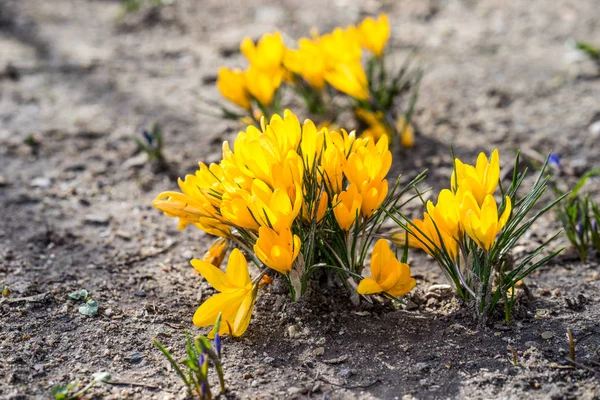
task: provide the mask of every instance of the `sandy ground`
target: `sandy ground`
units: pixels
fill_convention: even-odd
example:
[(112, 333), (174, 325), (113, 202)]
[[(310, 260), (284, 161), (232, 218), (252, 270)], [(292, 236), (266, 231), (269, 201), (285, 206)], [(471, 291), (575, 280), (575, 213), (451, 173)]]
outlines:
[[(154, 173), (129, 138), (157, 121), (165, 128), (166, 154), (176, 177), (194, 172), (198, 160), (217, 162), (222, 141), (232, 139), (241, 126), (202, 115), (202, 98), (219, 99), (213, 82), (219, 65), (244, 66), (236, 47), (242, 38), (280, 29), (290, 42), (316, 26), (323, 32), (381, 11), (388, 12), (392, 23), (390, 63), (398, 65), (413, 48), (426, 71), (415, 119), (419, 131), (415, 150), (396, 153), (394, 171), (412, 177), (425, 167), (431, 170), (427, 183), (437, 189), (446, 186), (450, 170), (449, 141), (461, 158), (474, 161), (477, 153), (498, 147), (507, 166), (516, 148), (563, 155), (565, 181), (574, 182), (584, 169), (599, 165), (600, 131), (592, 123), (600, 119), (600, 79), (594, 65), (571, 49), (569, 40), (599, 41), (598, 1), (445, 1), (351, 2), (288, 1), (275, 3), (179, 0), (154, 12), (145, 9), (122, 17), (117, 0), (3, 0), (0, 4), (0, 279), (12, 292), (0, 305), (0, 396), (9, 399), (49, 398), (53, 384), (88, 380), (93, 372), (110, 371), (114, 384), (99, 384), (89, 397), (177, 399), (186, 397), (183, 387), (151, 342), (154, 337), (182, 356), (184, 329), (200, 333), (190, 322), (195, 309), (213, 290), (190, 268), (189, 259), (202, 256), (210, 239), (198, 230), (177, 231), (175, 221), (165, 218), (149, 204), (157, 193), (177, 187), (171, 175)], [(540, 398), (600, 398), (600, 272), (597, 261), (584, 265), (568, 251), (526, 281), (530, 294), (522, 298), (513, 325), (498, 323), (480, 329), (451, 296), (429, 302), (428, 287), (445, 281), (431, 260), (414, 252), (410, 260), (419, 285), (410, 298), (415, 307), (395, 311), (386, 305), (352, 307), (345, 292), (320, 286), (295, 305), (278, 284), (260, 297), (251, 326), (243, 340), (224, 340), (224, 364), (231, 398)], [(96, 317), (82, 316), (66, 294), (83, 287), (101, 304)], [(560, 228), (553, 214), (537, 223), (524, 248), (535, 245)], [(577, 340), (575, 369), (568, 365), (567, 327)], [(555, 247), (568, 244), (562, 236)], [(598, 181), (589, 184), (598, 194)], [(511, 346), (518, 356), (514, 366)]]

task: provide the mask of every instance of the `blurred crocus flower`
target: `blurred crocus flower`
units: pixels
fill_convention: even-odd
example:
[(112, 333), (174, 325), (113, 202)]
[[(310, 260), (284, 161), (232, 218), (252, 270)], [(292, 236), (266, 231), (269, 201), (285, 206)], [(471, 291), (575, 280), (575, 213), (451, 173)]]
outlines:
[(596, 219), (592, 219), (592, 229), (593, 231), (597, 231), (598, 226), (597, 221)]
[(148, 131), (144, 129), (142, 133), (143, 135), (143, 136), (150, 146), (153, 142), (153, 137), (150, 135)]
[(558, 168), (562, 167), (561, 166), (561, 157), (555, 153), (551, 153), (548, 159), (548, 163), (551, 165), (553, 165)]
[(576, 226), (576, 230), (579, 237), (583, 237), (584, 232), (583, 230), (583, 226), (581, 222), (582, 221), (578, 221)]

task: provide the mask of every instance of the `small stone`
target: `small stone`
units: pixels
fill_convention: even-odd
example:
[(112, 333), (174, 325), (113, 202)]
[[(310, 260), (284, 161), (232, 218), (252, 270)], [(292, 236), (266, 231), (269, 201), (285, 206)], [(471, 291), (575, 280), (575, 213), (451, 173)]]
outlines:
[(600, 120), (598, 120), (589, 125), (588, 129), (591, 135), (596, 136), (600, 136)]
[(342, 368), (340, 371), (340, 376), (345, 379), (347, 379), (351, 376), (353, 375), (353, 371), (351, 369), (347, 368)]
[(84, 222), (88, 224), (104, 226), (109, 224), (109, 218), (105, 216), (99, 215), (88, 215), (84, 218)]
[(31, 187), (43, 188), (47, 188), (51, 186), (51, 179), (44, 177), (37, 177), (32, 180), (30, 184)]
[(452, 287), (448, 284), (434, 284), (429, 287), (428, 292), (437, 292), (441, 294), (448, 294), (452, 292)]
[(269, 356), (265, 356), (267, 357), (264, 357), (263, 362), (267, 364), (269, 364), (273, 362), (274, 360), (275, 362), (275, 358)]
[(419, 308), (418, 304), (409, 299), (406, 299), (405, 302), (404, 308), (407, 310), (415, 310)]
[(288, 337), (292, 339), (296, 338), (301, 336), (301, 329), (296, 325), (290, 325), (289, 327), (288, 325), (286, 332)]
[(137, 364), (141, 362), (143, 360), (144, 356), (142, 353), (133, 351), (129, 356), (128, 355), (127, 361), (132, 364)]
[(435, 297), (432, 297), (427, 300), (426, 307), (431, 308), (437, 306), (439, 302), (438, 301)]
[(130, 158), (122, 164), (123, 169), (128, 169), (137, 168), (141, 167), (147, 163), (149, 159), (149, 156), (147, 152), (140, 152), (139, 154), (131, 158)]
[(550, 331), (546, 331), (542, 333), (541, 336), (544, 339), (550, 339), (554, 337), (554, 333)]
[(113, 313), (111, 308), (108, 308), (104, 310), (104, 315), (108, 317), (112, 316)]
[(421, 373), (425, 373), (429, 371), (430, 370), (430, 366), (426, 363), (424, 362), (420, 362), (415, 365), (416, 370)]
[(306, 391), (306, 389), (304, 388), (300, 388), (292, 386), (287, 389), (288, 394), (292, 395), (296, 395), (305, 393)]
[(146, 295), (146, 293), (142, 290), (137, 290), (134, 292), (134, 296), (139, 297), (145, 297)]
[(8, 185), (8, 182), (6, 178), (2, 175), (0, 175), (0, 187), (2, 187)]
[(324, 347), (316, 347), (312, 352), (313, 355), (316, 356), (321, 356), (323, 355), (325, 351)]
[(249, 386), (253, 387), (257, 387), (258, 385), (258, 381), (256, 380), (252, 380), (251, 385)]
[(123, 239), (127, 240), (131, 240), (132, 236), (127, 232), (122, 230), (118, 230), (115, 234), (117, 236)]

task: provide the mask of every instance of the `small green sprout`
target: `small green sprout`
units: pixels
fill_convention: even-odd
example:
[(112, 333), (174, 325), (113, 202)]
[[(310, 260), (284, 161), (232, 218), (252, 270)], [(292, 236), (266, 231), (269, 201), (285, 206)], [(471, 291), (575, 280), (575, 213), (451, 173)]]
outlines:
[(92, 379), (85, 387), (80, 390), (76, 391), (76, 389), (79, 385), (79, 382), (76, 381), (70, 382), (66, 385), (56, 385), (52, 387), (51, 392), (51, 396), (56, 400), (73, 400), (81, 398), (84, 394), (99, 382), (106, 382), (110, 381), (111, 377), (109, 373), (105, 372), (97, 372), (92, 375)]
[(192, 341), (188, 331), (185, 331), (186, 341), (186, 353), (187, 357), (178, 363), (167, 349), (156, 339), (153, 342), (165, 356), (177, 374), (183, 382), (191, 395), (195, 395), (198, 400), (208, 400), (212, 399), (212, 393), (208, 377), (209, 362), (212, 362), (217, 372), (220, 388), (220, 394), (225, 393), (226, 389), (221, 361), (221, 340), (219, 332), (221, 320), (221, 313), (219, 313), (212, 331), (214, 335), (214, 341), (212, 344), (206, 336), (199, 335)]
[[(593, 249), (597, 252), (600, 252), (600, 230), (598, 226), (600, 219), (600, 204), (592, 199), (589, 194), (581, 194), (581, 191), (588, 180), (593, 177), (600, 175), (600, 168), (596, 168), (588, 171), (582, 176), (569, 193), (559, 188), (557, 179), (551, 180), (551, 186), (554, 192), (557, 197), (566, 196), (559, 204), (556, 210), (558, 217), (571, 244), (578, 254), (583, 263), (587, 262), (590, 250)], [(560, 169), (560, 157), (554, 154), (552, 154), (550, 159), (556, 161), (552, 164), (556, 167)]]
[(79, 306), (78, 310), (81, 314), (89, 316), (93, 316), (98, 313), (99, 305), (98, 301), (88, 296), (88, 291), (85, 289), (80, 289), (75, 291), (68, 294), (69, 298), (76, 301), (80, 300), (85, 302)]

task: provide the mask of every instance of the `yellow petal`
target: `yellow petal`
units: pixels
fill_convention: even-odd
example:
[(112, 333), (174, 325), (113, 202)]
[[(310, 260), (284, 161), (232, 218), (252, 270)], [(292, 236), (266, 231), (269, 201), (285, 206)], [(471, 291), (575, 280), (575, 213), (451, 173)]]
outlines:
[(208, 281), (210, 285), (218, 291), (223, 292), (229, 292), (233, 291), (238, 288), (232, 284), (226, 275), (220, 269), (209, 263), (203, 260), (193, 259), (191, 262), (192, 266)]
[(241, 288), (251, 283), (248, 267), (247, 261), (242, 253), (239, 249), (235, 248), (230, 254), (228, 262), (226, 271), (226, 275), (230, 282), (236, 287)]
[(383, 292), (383, 290), (379, 285), (373, 278), (368, 277), (363, 279), (362, 279), (359, 284), (357, 290), (359, 294), (367, 295), (368, 294), (374, 294)]

